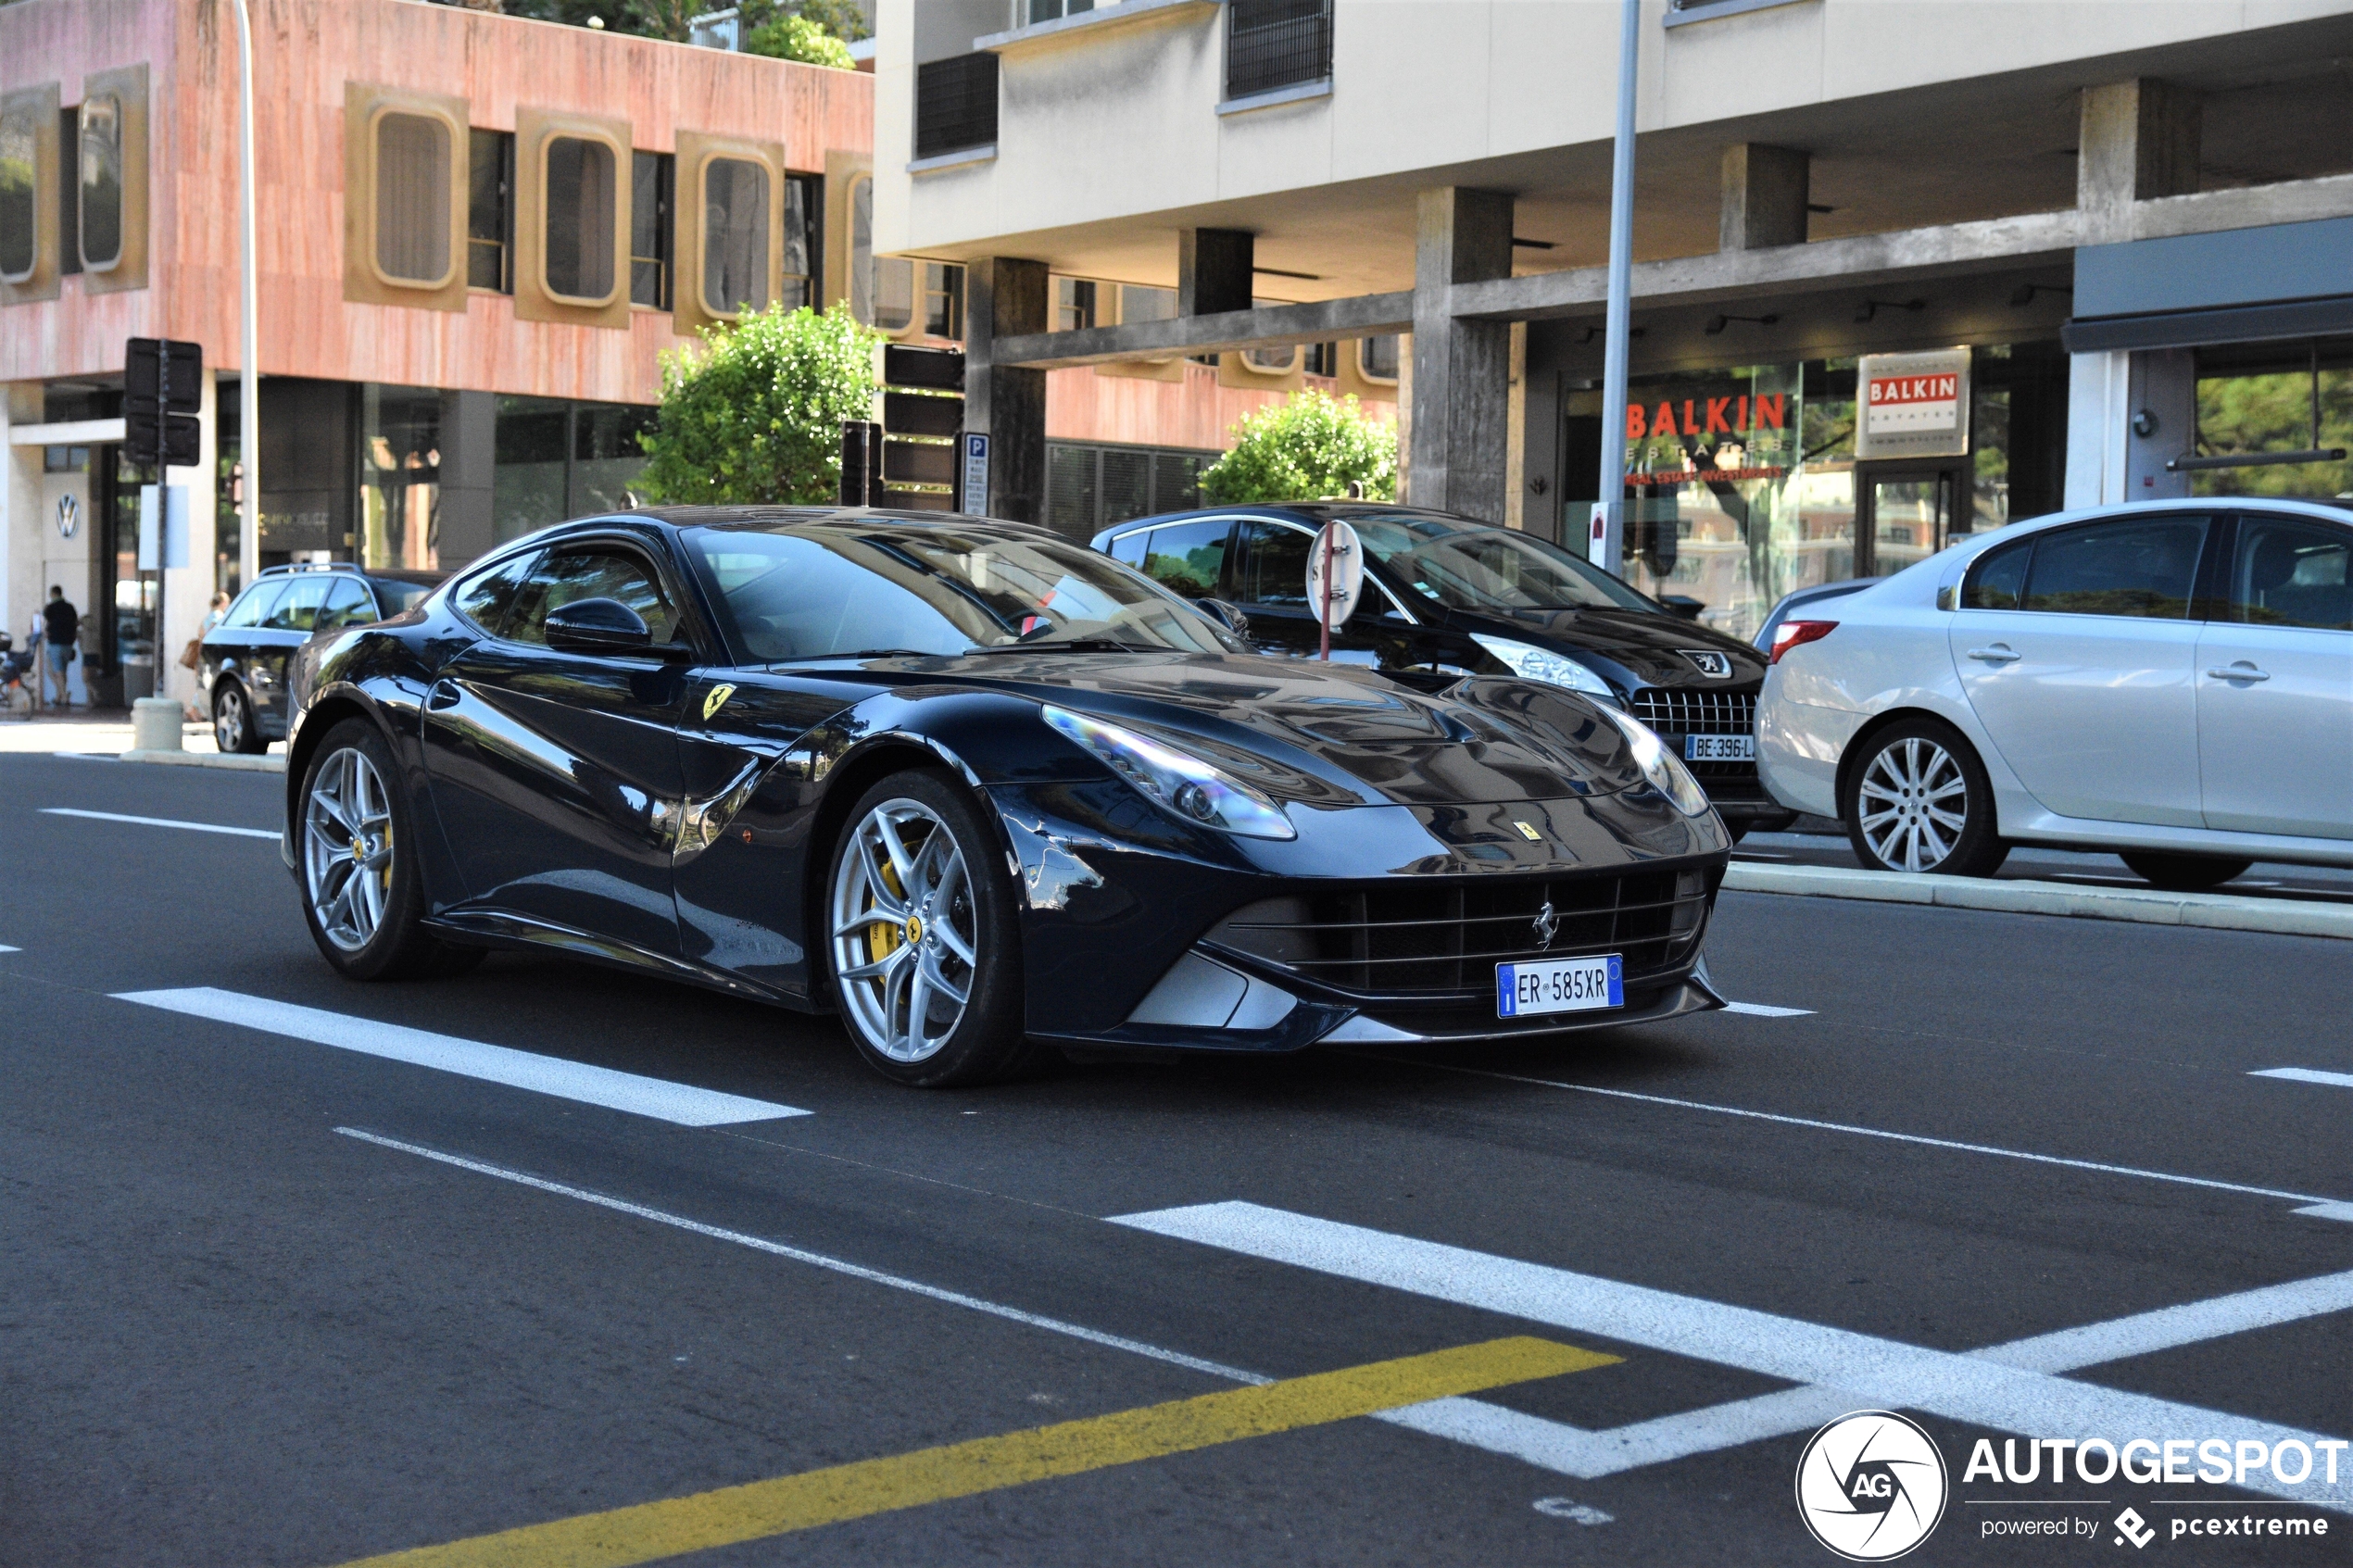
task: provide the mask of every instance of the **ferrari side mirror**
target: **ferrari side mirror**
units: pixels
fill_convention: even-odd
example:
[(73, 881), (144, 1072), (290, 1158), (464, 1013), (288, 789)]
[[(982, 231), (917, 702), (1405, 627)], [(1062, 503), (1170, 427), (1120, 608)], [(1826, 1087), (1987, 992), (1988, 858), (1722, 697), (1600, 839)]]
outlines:
[(547, 644), (555, 651), (591, 654), (644, 653), (653, 652), (651, 633), (640, 615), (624, 604), (612, 598), (592, 598), (570, 602), (547, 613), (545, 623)]

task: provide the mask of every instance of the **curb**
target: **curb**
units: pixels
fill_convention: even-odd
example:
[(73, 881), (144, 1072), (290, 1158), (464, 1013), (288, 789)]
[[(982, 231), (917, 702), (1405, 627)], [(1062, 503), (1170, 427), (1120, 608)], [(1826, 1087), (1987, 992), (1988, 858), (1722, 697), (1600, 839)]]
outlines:
[(2353, 907), (2300, 903), (2223, 894), (2184, 894), (2131, 889), (2089, 889), (2063, 884), (1869, 872), (1839, 868), (1765, 866), (1736, 861), (1728, 869), (1724, 891), (1795, 895), (2303, 935), (2353, 940)]
[(120, 754), (120, 759), (128, 762), (198, 767), (237, 771), (284, 773), (287, 768), (286, 759), (282, 755), (213, 754), (166, 749), (129, 749)]

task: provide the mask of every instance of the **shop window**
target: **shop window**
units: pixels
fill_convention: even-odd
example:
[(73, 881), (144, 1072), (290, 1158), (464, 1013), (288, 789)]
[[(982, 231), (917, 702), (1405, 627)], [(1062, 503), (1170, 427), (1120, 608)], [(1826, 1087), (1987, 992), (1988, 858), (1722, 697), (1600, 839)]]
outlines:
[(102, 271), (113, 269), (121, 259), (123, 244), (123, 157), (121, 101), (116, 94), (95, 94), (81, 106), (79, 148), (80, 260), (86, 270)]
[[(2194, 495), (2346, 496), (2353, 494), (2353, 461), (2329, 453), (2353, 450), (2353, 337), (2338, 337), (2219, 346), (2197, 349), (2196, 395), (2196, 424), (2190, 445), (2197, 458), (2235, 459), (2227, 466), (2196, 470), (2190, 475)], [(2311, 461), (2281, 461), (2285, 455), (2307, 453)]]
[(702, 167), (702, 306), (708, 314), (724, 320), (764, 308), (768, 302), (770, 171), (763, 164), (740, 157), (712, 157)]
[(435, 570), (439, 565), (443, 396), (437, 390), (365, 385), (361, 398), (361, 560), (370, 567)]
[(542, 282), (548, 295), (565, 302), (598, 306), (613, 297), (616, 276), (615, 240), (618, 164), (614, 147), (598, 138), (558, 135), (547, 137), (541, 146), (543, 221)]
[(11, 105), (0, 117), (0, 281), (15, 283), (31, 280), (38, 265), (38, 124), (31, 103)]
[(1098, 285), (1090, 281), (1069, 278), (1055, 279), (1054, 331), (1072, 331), (1090, 329), (1098, 325)]
[(469, 132), (470, 161), (468, 217), (468, 285), (502, 293), (512, 293), (514, 136), (510, 132), (474, 129)]
[(502, 544), (541, 526), (573, 517), (624, 509), (633, 505), (628, 488), (648, 460), (638, 438), (655, 423), (656, 410), (645, 406), (582, 403), (524, 396), (500, 396), (497, 401), (493, 436), (493, 533)]
[(662, 309), (671, 308), (672, 225), (675, 158), (673, 155), (639, 151), (633, 153), (630, 298), (633, 304)]
[(577, 405), (573, 410), (573, 466), (569, 479), (568, 510), (573, 516), (630, 508), (633, 504), (628, 486), (648, 460), (638, 437), (654, 427), (658, 415), (653, 408), (631, 405)]
[[(373, 129), (375, 190), (373, 251), (374, 268), (385, 282), (438, 289), (447, 282), (451, 270), (448, 219), (452, 194), (448, 185), (452, 157), (450, 126), (436, 116), (386, 109), (376, 117)], [(89, 181), (84, 177), (84, 260), (89, 263)]]
[(914, 308), (912, 263), (901, 258), (877, 257), (873, 254), (872, 234), (873, 182), (869, 175), (857, 176), (851, 192), (849, 303), (854, 319), (888, 334), (902, 332), (912, 322)]

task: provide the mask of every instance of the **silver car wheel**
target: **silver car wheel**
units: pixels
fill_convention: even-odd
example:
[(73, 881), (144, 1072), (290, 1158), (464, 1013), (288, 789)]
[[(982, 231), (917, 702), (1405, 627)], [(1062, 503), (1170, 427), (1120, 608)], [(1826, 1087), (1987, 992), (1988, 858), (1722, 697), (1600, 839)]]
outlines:
[(919, 1063), (941, 1051), (963, 1018), (979, 959), (976, 912), (966, 860), (946, 822), (919, 801), (902, 797), (881, 802), (854, 827), (836, 872), (829, 907), (835, 977), (847, 1012), (868, 1046), (894, 1062)]
[(220, 692), (214, 705), (214, 727), (217, 748), (223, 754), (242, 751), (249, 718), (243, 692), (233, 684)]
[(1856, 809), (1863, 836), (1883, 864), (1908, 872), (1929, 872), (1943, 863), (1953, 852), (1967, 823), (1969, 805), (1966, 777), (1957, 760), (1933, 739), (1908, 735), (1881, 749), (1869, 763), (1859, 783)]
[(395, 846), (389, 798), (382, 780), (366, 756), (357, 746), (346, 746), (332, 755), (319, 767), (304, 811), (303, 853), (306, 892), (319, 927), (339, 950), (358, 953), (375, 936), (390, 899)]

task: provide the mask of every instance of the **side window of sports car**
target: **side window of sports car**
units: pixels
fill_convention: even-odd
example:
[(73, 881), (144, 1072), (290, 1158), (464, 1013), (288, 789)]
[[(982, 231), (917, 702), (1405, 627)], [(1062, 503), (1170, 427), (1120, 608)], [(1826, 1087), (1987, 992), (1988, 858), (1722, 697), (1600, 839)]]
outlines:
[(525, 553), (485, 570), (459, 583), (448, 601), (457, 611), (490, 635), (498, 635), (522, 583), (537, 556)]
[(567, 603), (600, 598), (616, 599), (636, 612), (645, 621), (656, 646), (669, 644), (680, 629), (677, 614), (648, 563), (632, 553), (606, 546), (550, 550), (524, 583), (505, 636), (513, 641), (544, 645), (546, 616)]
[(2028, 537), (1989, 551), (1971, 566), (1961, 601), (1963, 608), (2018, 610), (2028, 564), (2035, 541)]

